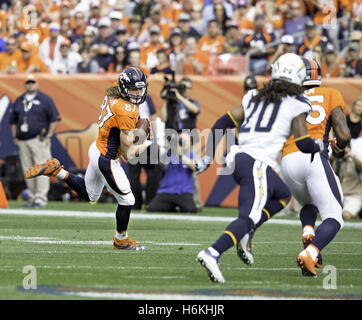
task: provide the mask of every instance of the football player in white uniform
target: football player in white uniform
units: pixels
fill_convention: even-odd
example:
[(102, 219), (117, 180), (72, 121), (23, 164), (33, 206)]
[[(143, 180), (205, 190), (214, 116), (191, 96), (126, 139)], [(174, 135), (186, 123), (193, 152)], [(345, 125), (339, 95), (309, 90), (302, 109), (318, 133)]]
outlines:
[(233, 176), (240, 186), (239, 195), (239, 217), (230, 223), (222, 235), (208, 248), (199, 252), (196, 259), (206, 270), (211, 281), (218, 282), (226, 282), (219, 268), (218, 262), (222, 254), (232, 246), (240, 246), (240, 240), (261, 220), (262, 210), (272, 215), (285, 207), (290, 200), (291, 192), (289, 188), (274, 171), (276, 164), (276, 159), (286, 140), (292, 133), (298, 139), (297, 146), (302, 152), (314, 154), (322, 151), (323, 146), (322, 141), (314, 140), (309, 137), (305, 119), (312, 109), (308, 100), (303, 94), (302, 84), (306, 76), (305, 66), (301, 58), (294, 54), (284, 54), (274, 64), (272, 70), (272, 79), (261, 89), (250, 90), (243, 98), (241, 105), (233, 109), (217, 120), (212, 128), (206, 144), (205, 155), (197, 162), (198, 174), (207, 169), (213, 159), (216, 147), (219, 141), (215, 141), (221, 134), (215, 134), (216, 130), (221, 130), (225, 133), (228, 128), (239, 128), (238, 149), (234, 154), (231, 161), (229, 156), (227, 163), (234, 165)]

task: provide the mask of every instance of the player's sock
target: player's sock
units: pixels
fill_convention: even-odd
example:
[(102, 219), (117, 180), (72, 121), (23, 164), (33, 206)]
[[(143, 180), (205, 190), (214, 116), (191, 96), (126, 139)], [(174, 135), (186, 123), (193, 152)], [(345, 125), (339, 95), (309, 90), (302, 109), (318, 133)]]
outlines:
[(59, 180), (64, 180), (68, 178), (69, 176), (69, 172), (62, 168), (56, 176), (56, 178), (61, 179)]
[(224, 232), (219, 238), (212, 246), (220, 255), (228, 249), (239, 242), (242, 237), (254, 227), (253, 221), (249, 218), (239, 218), (235, 220), (229, 224)]
[(117, 231), (116, 230), (116, 235), (115, 237), (119, 240), (123, 240), (127, 238), (128, 236), (128, 235), (127, 231), (124, 231), (120, 233)]
[(285, 207), (283, 203), (282, 203), (278, 200), (270, 200), (265, 206), (262, 211), (262, 215), (260, 220), (259, 221), (255, 226), (255, 230), (260, 227), (260, 226), (274, 215), (280, 211)]
[(310, 226), (313, 228), (314, 228), (318, 213), (318, 209), (316, 206), (308, 204), (308, 205), (303, 206), (303, 207), (300, 212), (300, 218), (302, 225), (303, 229), (306, 226)]
[(318, 248), (320, 252), (325, 246), (326, 246), (330, 243), (340, 229), (340, 225), (338, 221), (332, 218), (328, 218), (321, 223), (317, 229), (316, 232), (315, 236), (311, 244)]
[(131, 208), (133, 206), (126, 206), (118, 205), (116, 213), (116, 230), (120, 233), (122, 234), (123, 231), (127, 230), (130, 216)]
[(83, 199), (87, 201), (90, 201), (86, 188), (84, 179), (69, 172), (68, 173), (68, 177), (65, 179), (63, 180), (66, 182), (70, 188), (77, 192), (78, 195)]

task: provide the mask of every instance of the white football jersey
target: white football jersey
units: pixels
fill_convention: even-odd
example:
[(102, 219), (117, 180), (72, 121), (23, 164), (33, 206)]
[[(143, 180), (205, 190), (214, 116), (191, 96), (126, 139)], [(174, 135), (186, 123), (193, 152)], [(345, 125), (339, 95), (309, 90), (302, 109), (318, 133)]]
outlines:
[(306, 96), (281, 98), (281, 101), (274, 103), (274, 102), (267, 105), (262, 101), (258, 101), (252, 98), (257, 94), (257, 89), (249, 91), (243, 98), (242, 102), (245, 118), (243, 123), (239, 130), (239, 135), (238, 139), (239, 147), (239, 152), (247, 153), (255, 159), (264, 162), (273, 168), (277, 166), (276, 160), (285, 142), (292, 133), (292, 122), (295, 117), (303, 113), (311, 113), (311, 106)]

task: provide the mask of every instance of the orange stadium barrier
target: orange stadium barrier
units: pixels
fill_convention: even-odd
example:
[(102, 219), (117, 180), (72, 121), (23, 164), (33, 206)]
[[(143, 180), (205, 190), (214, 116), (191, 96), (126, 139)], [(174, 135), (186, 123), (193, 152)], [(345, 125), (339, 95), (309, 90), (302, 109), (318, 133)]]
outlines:
[[(86, 167), (88, 162), (88, 147), (95, 138), (97, 134), (96, 122), (98, 118), (105, 90), (109, 86), (116, 80), (116, 75), (83, 74), (71, 75), (38, 74), (38, 78), (40, 90), (52, 97), (60, 113), (62, 120), (58, 125), (56, 135), (59, 141), (78, 167)], [(192, 97), (201, 103), (201, 113), (198, 118), (197, 125), (200, 130), (210, 128), (218, 117), (225, 113), (230, 109), (240, 104), (243, 94), (243, 85), (244, 77), (223, 75), (205, 77), (199, 76), (190, 76), (193, 81)], [(323, 80), (323, 86), (337, 88), (345, 98), (347, 114), (352, 103), (356, 98), (362, 97), (362, 79), (333, 78)], [(25, 76), (20, 74), (12, 75), (0, 74), (0, 97), (7, 95), (13, 103), (24, 91), (24, 82)], [(202, 196), (202, 200), (206, 202), (215, 185), (218, 178), (216, 174), (217, 165), (213, 165), (210, 169), (199, 176)], [(162, 103), (160, 92), (163, 86), (163, 77), (155, 75), (148, 78), (149, 84), (149, 93), (153, 99), (156, 109), (160, 110)], [(231, 207), (237, 207), (237, 188), (234, 188), (219, 205)], [(258, 84), (261, 85), (267, 78), (257, 77)]]

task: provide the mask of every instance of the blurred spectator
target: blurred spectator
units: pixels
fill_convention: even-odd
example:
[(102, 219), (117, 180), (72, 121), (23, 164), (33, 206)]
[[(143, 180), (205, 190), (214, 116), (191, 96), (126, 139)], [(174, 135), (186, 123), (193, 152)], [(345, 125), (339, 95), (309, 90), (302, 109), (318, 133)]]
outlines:
[(352, 11), (351, 9), (352, 15), (352, 26), (354, 29), (362, 31), (362, 2), (357, 0), (353, 0), (352, 7)]
[(250, 31), (245, 29), (244, 26), (245, 22), (247, 19), (247, 14), (249, 11), (249, 1), (245, 0), (237, 0), (236, 2), (236, 6), (234, 9), (233, 20), (238, 24), (238, 28), (241, 36), (245, 36), (250, 34), (252, 32)]
[[(350, 219), (358, 216), (358, 214), (362, 208), (362, 182), (360, 178), (360, 174), (362, 173), (362, 158), (359, 157), (355, 149), (347, 146), (344, 152), (343, 158), (333, 157), (333, 164), (335, 171), (339, 178), (341, 183), (341, 187), (343, 192), (343, 219)], [(358, 138), (358, 143), (360, 148), (362, 139), (362, 138)], [(352, 146), (353, 141), (351, 141)]]
[(151, 9), (155, 4), (156, 3), (152, 0), (139, 0), (141, 1), (137, 2), (133, 10), (132, 14), (135, 14), (140, 16), (141, 18), (141, 23), (144, 24), (147, 17), (150, 17), (150, 13)]
[(61, 21), (66, 18), (70, 19), (71, 17), (71, 3), (67, 1), (63, 1), (60, 6), (59, 15), (59, 20)]
[(208, 68), (209, 58), (207, 54), (198, 51), (197, 46), (197, 39), (193, 36), (186, 38), (184, 47), (182, 51), (182, 55), (180, 55), (180, 59), (176, 66), (176, 74), (194, 74), (199, 75), (208, 73)]
[(72, 31), (71, 30), (71, 22), (70, 18), (65, 18), (61, 20), (60, 25), (60, 29), (59, 34), (64, 37), (64, 38), (69, 39), (70, 36)]
[(362, 75), (362, 59), (359, 58), (359, 53), (360, 49), (358, 44), (356, 43), (351, 43), (348, 48), (347, 55), (345, 59), (345, 64), (341, 66), (343, 67), (341, 71), (343, 76), (348, 78), (353, 77), (361, 77)]
[(181, 58), (183, 46), (183, 40), (181, 34), (181, 32), (179, 28), (174, 28), (172, 31), (168, 40), (169, 50), (168, 48), (170, 66), (172, 70), (176, 70), (176, 67), (179, 62)]
[[(302, 10), (302, 15), (307, 16), (312, 16), (315, 10), (315, 6), (311, 3), (311, 1), (300, 0), (296, 0), (300, 3)], [(277, 7), (281, 14), (282, 14), (286, 16), (288, 15), (289, 6), (288, 8), (290, 2), (294, 0), (276, 0), (275, 2), (275, 6)]]
[(22, 42), (20, 46), (21, 52), (21, 56), (17, 61), (17, 72), (24, 73), (29, 73), (42, 72), (44, 73), (49, 72), (47, 67), (42, 60), (38, 54), (32, 52), (33, 50), (31, 45), (27, 42)]
[(170, 162), (167, 166), (156, 195), (149, 204), (147, 211), (156, 212), (158, 211), (175, 212), (177, 207), (181, 213), (182, 212), (196, 213), (198, 210), (195, 204), (193, 196), (194, 190), (194, 184), (193, 173), (195, 170), (195, 166), (193, 162), (193, 156), (191, 149), (190, 136), (185, 133), (181, 133), (179, 136), (180, 141), (177, 147), (178, 154), (168, 154)]
[(10, 36), (7, 41), (6, 44), (6, 52), (1, 52), (0, 55), (0, 72), (4, 72), (13, 73), (17, 72), (17, 62), (18, 60), (21, 56), (21, 52), (17, 47), (17, 42), (16, 37), (12, 36)]
[(214, 20), (218, 18), (216, 17), (215, 12), (215, 7), (217, 7), (220, 5), (224, 8), (223, 13), (224, 11), (226, 18), (232, 20), (233, 16), (233, 6), (228, 2), (224, 0), (212, 0), (211, 4), (205, 6), (203, 10), (203, 19), (207, 24), (210, 20)]
[(361, 136), (362, 132), (362, 98), (357, 98), (353, 103), (351, 107), (351, 111), (346, 117), (348, 126), (350, 130), (352, 139), (355, 139)]
[(141, 32), (138, 38), (138, 42), (142, 45), (144, 43), (148, 41), (151, 41), (150, 28), (150, 24), (151, 26), (155, 25), (159, 27), (161, 40), (162, 42), (167, 40), (171, 31), (170, 25), (168, 24), (167, 20), (162, 17), (161, 16), (161, 10), (159, 5), (155, 5), (151, 8), (150, 13), (150, 17), (149, 24), (144, 24), (141, 30)]
[(312, 58), (312, 52), (315, 46), (319, 44), (325, 46), (328, 41), (328, 39), (320, 34), (320, 31), (316, 26), (313, 21), (309, 21), (305, 23), (305, 35), (302, 45), (301, 43), (297, 50), (297, 54), (302, 56), (306, 55), (310, 55)]
[(177, 23), (179, 14), (182, 12), (182, 5), (175, 1), (171, 0), (161, 0), (160, 3), (161, 15), (168, 23), (171, 27), (174, 27)]
[(82, 61), (78, 62), (76, 70), (76, 73), (98, 73), (99, 71), (99, 66), (98, 62), (94, 59), (92, 58), (91, 54), (90, 49), (84, 48), (78, 51), (81, 57)]
[(126, 59), (126, 52), (125, 48), (121, 45), (118, 45), (115, 50), (113, 61), (108, 65), (107, 72), (110, 73), (120, 73), (125, 67), (127, 62)]
[(178, 21), (178, 26), (181, 31), (181, 35), (184, 41), (187, 37), (193, 36), (198, 40), (199, 40), (201, 36), (196, 29), (191, 26), (191, 18), (189, 14), (185, 13), (181, 13), (179, 16)]
[(20, 22), (18, 19), (14, 14), (9, 14), (9, 12), (6, 16), (5, 25), (1, 27), (2, 31), (2, 35), (6, 38), (11, 37), (9, 36), (14, 36), (18, 30), (20, 30), (21, 24), (20, 26)]
[(94, 41), (96, 36), (94, 31), (93, 28), (94, 27), (88, 26), (85, 30), (80, 39), (80, 41), (78, 51), (81, 50), (85, 49), (90, 50), (92, 45)]
[(162, 73), (163, 74), (170, 74), (170, 76), (173, 72), (173, 71), (170, 67), (169, 61), (169, 57), (165, 49), (164, 48), (160, 48), (162, 49), (157, 50), (156, 54), (157, 60), (158, 61), (157, 65), (152, 68), (151, 69), (150, 74)]
[(124, 19), (122, 12), (118, 10), (113, 10), (109, 13), (109, 17), (111, 22), (111, 28), (114, 32), (118, 27), (123, 26), (123, 17)]
[[(133, 50), (129, 50), (128, 55), (128, 65), (127, 67), (131, 66), (136, 67), (140, 67), (141, 63), (141, 57), (140, 50), (138, 49), (131, 49)], [(141, 70), (144, 71), (144, 69)]]
[(266, 70), (268, 64), (268, 60), (269, 54), (273, 54), (275, 52), (275, 48), (271, 47), (265, 49), (265, 46), (274, 41), (274, 35), (264, 32), (265, 21), (265, 17), (261, 14), (257, 14), (254, 21), (255, 27), (255, 33), (252, 34), (244, 39), (243, 48), (243, 53), (246, 54), (250, 50), (256, 50), (256, 52), (250, 55), (250, 71), (255, 75), (263, 75)]
[[(214, 13), (215, 19), (218, 23), (222, 34), (224, 35), (226, 31), (226, 23), (229, 21), (231, 21), (231, 19), (226, 13), (225, 8), (221, 2), (220, 3), (216, 3), (214, 6)], [(207, 22), (214, 20), (212, 19)]]
[(96, 47), (94, 59), (96, 60), (99, 65), (100, 68), (99, 71), (101, 73), (107, 72), (108, 67), (110, 63), (111, 63), (113, 59), (113, 55), (110, 52), (109, 47), (105, 44), (101, 44), (99, 45), (94, 45), (91, 47)]
[(294, 38), (292, 35), (286, 34), (287, 35), (283, 35), (280, 41), (280, 43), (272, 58), (268, 63), (266, 70), (269, 72), (271, 69), (271, 65), (282, 55), (286, 53), (295, 53), (295, 49)]
[(359, 48), (359, 57), (362, 58), (362, 31), (358, 30), (355, 30), (351, 32), (350, 37), (350, 43), (354, 43), (358, 44)]
[(284, 24), (284, 20), (282, 15), (278, 13), (277, 7), (275, 7), (275, 1), (273, 0), (264, 0), (264, 4), (262, 13), (264, 14), (265, 18), (265, 31), (270, 34), (273, 33), (276, 38), (280, 38), (281, 34), (283, 33), (282, 30)]
[(347, 15), (348, 11), (348, 0), (342, 0), (324, 1), (310, 0), (311, 3), (315, 6), (316, 10), (315, 14), (314, 15), (314, 23), (318, 25), (324, 25), (332, 23), (337, 17), (337, 12), (339, 11), (341, 16)]
[(129, 39), (136, 40), (138, 39), (142, 26), (141, 17), (138, 15), (131, 15), (129, 19), (128, 31), (129, 35)]
[(149, 27), (150, 38), (150, 42), (147, 42), (142, 45), (140, 50), (141, 56), (141, 66), (147, 69), (154, 67), (157, 63), (156, 53), (158, 49), (165, 48), (165, 44), (164, 44), (160, 35), (160, 29), (157, 25), (153, 25)]
[[(285, 20), (284, 27), (284, 33), (292, 35), (296, 37), (296, 44), (299, 45), (303, 42), (304, 34), (303, 30), (304, 31), (306, 27), (306, 23), (312, 20), (309, 16), (307, 16), (303, 15), (303, 12), (302, 7), (299, 1), (294, 0), (294, 1), (289, 2), (288, 7), (288, 19)], [(299, 37), (295, 35), (296, 33), (300, 33)]]
[(115, 40), (115, 38), (113, 32), (111, 28), (111, 20), (107, 17), (102, 17), (98, 22), (98, 26), (97, 24), (99, 34), (96, 38), (94, 42), (94, 44), (104, 44), (108, 46), (109, 47), (111, 47)]
[(87, 25), (95, 26), (97, 27), (99, 19), (101, 18), (101, 11), (100, 2), (97, 0), (91, 2), (90, 7), (89, 17), (88, 18)]
[(119, 25), (115, 31), (114, 33), (115, 39), (115, 40), (112, 45), (113, 51), (114, 51), (116, 47), (121, 46), (126, 49), (128, 45), (130, 40), (129, 41), (129, 36), (126, 27), (122, 25)]
[(195, 29), (200, 36), (204, 35), (206, 31), (206, 23), (202, 18), (202, 10), (203, 6), (199, 3), (194, 3), (192, 6), (192, 10), (190, 13), (191, 22), (190, 23), (191, 28)]
[(240, 36), (238, 28), (238, 26), (235, 21), (230, 21), (226, 24), (225, 41), (223, 44), (223, 53), (241, 54), (242, 49), (243, 41)]
[(72, 43), (80, 41), (81, 37), (87, 26), (86, 22), (85, 15), (84, 13), (79, 11), (80, 12), (76, 12), (74, 16), (75, 23), (75, 27), (71, 30), (70, 34), (69, 39)]
[(55, 57), (54, 61), (51, 66), (50, 68), (52, 73), (55, 74), (69, 74), (76, 73), (77, 71), (77, 67), (78, 63), (82, 61), (81, 57), (78, 53), (70, 51), (70, 47), (71, 45), (70, 41), (68, 39), (64, 40), (63, 40), (60, 46), (60, 55)]
[(225, 38), (221, 33), (221, 32), (218, 21), (216, 20), (209, 20), (207, 26), (207, 31), (205, 35), (201, 37), (198, 43), (198, 51), (202, 52), (209, 55), (214, 54), (219, 54), (223, 52), (223, 43), (224, 45), (226, 39)]
[(340, 77), (339, 76), (339, 70), (340, 60), (338, 52), (335, 49), (332, 44), (327, 44), (326, 49), (325, 47), (325, 52), (323, 51), (323, 47), (319, 45), (314, 48), (314, 54), (316, 58), (316, 60), (320, 63), (322, 74), (322, 78)]
[(48, 24), (41, 21), (41, 19), (39, 11), (35, 11), (31, 14), (30, 21), (31, 22), (24, 21), (22, 26), (20, 30), (17, 31), (21, 31), (20, 38), (21, 36), (22, 41), (26, 41), (32, 44), (33, 46), (33, 51), (38, 53), (37, 49), (39, 45), (44, 39), (46, 37), (49, 35), (48, 30)]
[(60, 35), (59, 30), (60, 32), (60, 27), (58, 23), (54, 22), (49, 25), (49, 28), (50, 36), (45, 39), (39, 47), (39, 54), (43, 61), (49, 69), (54, 61), (55, 57), (59, 56), (60, 54), (60, 47), (61, 43), (66, 39), (64, 37)]

